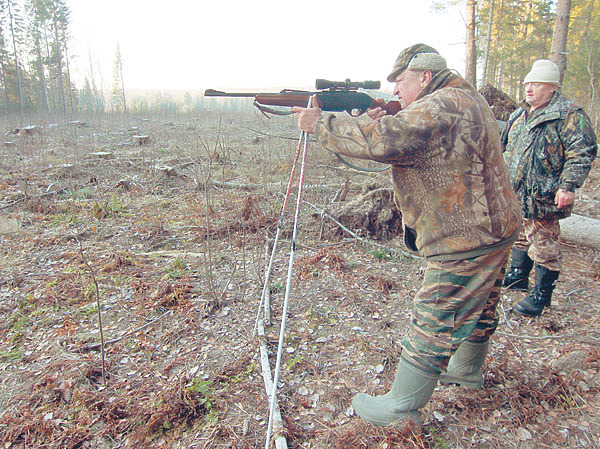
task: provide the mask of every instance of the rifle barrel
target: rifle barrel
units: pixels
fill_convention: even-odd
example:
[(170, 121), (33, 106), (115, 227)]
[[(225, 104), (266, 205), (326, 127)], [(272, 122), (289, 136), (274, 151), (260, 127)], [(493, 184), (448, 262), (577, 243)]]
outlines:
[(217, 90), (211, 89), (206, 89), (204, 93), (204, 96), (222, 97), (254, 97), (260, 94), (256, 93), (251, 93), (229, 92), (225, 92)]

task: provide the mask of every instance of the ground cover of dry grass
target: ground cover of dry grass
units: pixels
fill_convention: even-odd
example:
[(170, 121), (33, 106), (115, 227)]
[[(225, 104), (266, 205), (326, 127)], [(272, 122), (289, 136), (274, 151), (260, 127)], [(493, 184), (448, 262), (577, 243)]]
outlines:
[[(39, 131), (23, 137), (7, 133), (0, 148), (0, 443), (3, 448), (264, 448), (268, 411), (254, 329), (269, 244), (274, 235), (295, 148), (296, 126), (291, 118), (264, 119), (260, 114), (206, 114), (195, 117), (91, 117), (75, 121), (39, 122)], [(420, 286), (423, 263), (400, 253), (358, 243), (308, 204), (327, 210), (337, 207), (342, 191), (348, 200), (373, 187), (389, 185), (388, 174), (368, 175), (351, 171), (315, 147), (309, 150), (294, 272), (278, 396), (290, 448), (596, 448), (600, 439), (600, 284), (599, 251), (563, 243), (566, 263), (550, 309), (536, 320), (515, 316), (510, 309), (524, 294), (507, 292), (499, 312), (501, 322), (484, 369), (486, 381), (484, 391), (439, 386), (425, 410), (424, 428), (389, 429), (372, 427), (351, 414), (350, 399), (357, 392), (383, 393), (392, 382), (402, 337), (408, 326), (413, 295)], [(270, 286), (274, 311), (266, 335), (273, 365), (278, 338), (291, 237), (294, 200), (284, 226)], [(577, 212), (597, 218), (600, 214), (600, 171), (596, 162), (592, 175), (577, 197)], [(401, 238), (377, 242), (402, 251)], [(105, 341), (105, 369), (103, 373), (99, 314)], [(376, 237), (351, 229), (373, 242)], [(149, 136), (141, 145), (139, 135)]]

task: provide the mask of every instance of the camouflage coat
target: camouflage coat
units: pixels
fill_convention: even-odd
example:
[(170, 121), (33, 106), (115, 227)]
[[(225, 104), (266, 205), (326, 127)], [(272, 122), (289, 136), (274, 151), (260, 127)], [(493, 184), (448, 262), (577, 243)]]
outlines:
[(404, 241), (409, 248), (433, 260), (454, 260), (477, 256), (510, 244), (517, 236), (521, 221), (518, 201), (511, 187), (503, 158), (498, 125), (486, 101), (463, 79), (447, 69), (437, 74), (411, 105), (394, 116), (385, 116), (379, 121), (338, 118), (332, 114), (322, 114), (316, 128), (316, 137), (320, 145), (328, 150), (339, 154), (391, 164), (396, 206), (401, 210), (404, 227)]
[(596, 137), (590, 120), (585, 112), (572, 101), (555, 92), (550, 102), (546, 107), (530, 112), (529, 106), (524, 102), (511, 116), (502, 137), (507, 148), (504, 154), (514, 189), (521, 201), (523, 218), (532, 219), (560, 219), (570, 216), (572, 209), (572, 205), (558, 210), (555, 204), (555, 194), (560, 188), (571, 192), (582, 185), (588, 174), (597, 152)]

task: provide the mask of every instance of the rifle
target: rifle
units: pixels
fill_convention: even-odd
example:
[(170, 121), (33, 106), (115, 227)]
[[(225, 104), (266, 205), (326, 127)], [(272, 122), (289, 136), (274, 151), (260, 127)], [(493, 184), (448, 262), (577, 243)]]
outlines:
[[(291, 107), (295, 106), (306, 107), (311, 96), (316, 95), (316, 102), (314, 106), (328, 112), (340, 112), (344, 111), (353, 116), (361, 115), (369, 108), (382, 107), (389, 115), (394, 115), (401, 110), (400, 102), (389, 95), (375, 90), (380, 88), (381, 83), (377, 81), (352, 82), (349, 78), (344, 81), (331, 81), (323, 79), (317, 79), (315, 85), (316, 91), (285, 89), (277, 93), (255, 93), (225, 92), (208, 88), (203, 95), (211, 97), (253, 97), (255, 106), (264, 114), (286, 115), (291, 113), (272, 109), (266, 106), (280, 106)], [(386, 98), (387, 103), (381, 104), (377, 102), (375, 98)]]

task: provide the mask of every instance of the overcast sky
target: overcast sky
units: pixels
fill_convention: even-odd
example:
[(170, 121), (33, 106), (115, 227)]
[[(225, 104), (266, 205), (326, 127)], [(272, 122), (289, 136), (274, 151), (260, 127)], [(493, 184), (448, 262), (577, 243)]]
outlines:
[(464, 74), (465, 28), (461, 5), (444, 13), (432, 12), (429, 0), (374, 0), (370, 1), (340, 0), (305, 0), (292, 2), (287, 0), (205, 0), (66, 0), (71, 10), (72, 34), (71, 48), (73, 77), (80, 86), (93, 69), (96, 83), (110, 89), (115, 51), (118, 44), (122, 55), (125, 88), (201, 90), (208, 88), (222, 89), (271, 87), (312, 88), (316, 78), (361, 80), (370, 79), (380, 80), (389, 88), (385, 80), (400, 49), (414, 43), (425, 42), (435, 47), (448, 61), (448, 66)]

